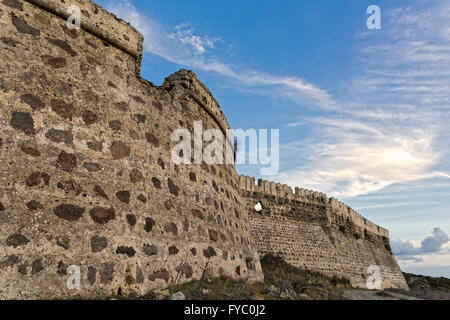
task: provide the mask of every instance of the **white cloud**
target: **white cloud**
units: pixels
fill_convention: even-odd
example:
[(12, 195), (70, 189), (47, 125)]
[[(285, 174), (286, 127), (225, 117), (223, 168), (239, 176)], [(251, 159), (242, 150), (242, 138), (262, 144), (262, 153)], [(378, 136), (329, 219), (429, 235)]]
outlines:
[(178, 41), (182, 44), (189, 45), (194, 48), (195, 54), (205, 54), (207, 49), (210, 48), (210, 49), (214, 48), (215, 43), (221, 41), (217, 36), (212, 38), (207, 36), (203, 37), (194, 34), (194, 29), (186, 23), (174, 27), (176, 32), (168, 34), (169, 38), (173, 40)]
[(443, 137), (450, 136), (448, 127), (450, 99), (450, 45), (448, 32), (441, 30), (450, 30), (450, 5), (443, 3), (418, 6), (419, 2), (383, 13), (383, 32), (369, 31), (358, 36), (361, 43), (359, 54), (365, 66), (358, 76), (347, 84), (347, 94), (338, 100), (326, 91), (299, 77), (280, 76), (243, 68), (236, 68), (220, 59), (214, 54), (223, 41), (218, 37), (197, 34), (189, 24), (183, 24), (170, 28), (162, 27), (160, 23), (139, 13), (128, 0), (112, 2), (108, 8), (140, 30), (145, 38), (145, 51), (177, 64), (200, 70), (218, 73), (240, 88), (246, 88), (260, 94), (269, 94), (289, 99), (302, 107), (319, 108), (328, 115), (317, 118), (301, 119), (285, 126), (291, 128), (300, 125), (313, 127), (310, 138), (282, 146), (282, 159), (294, 157), (305, 160), (302, 166), (283, 172), (272, 179), (293, 185), (318, 190), (339, 197), (347, 197), (374, 192), (396, 183), (402, 183), (435, 176), (446, 176), (446, 174), (433, 169), (448, 151)]
[(391, 241), (392, 249), (394, 253), (399, 260), (403, 260), (416, 262), (420, 262), (424, 261), (424, 256), (437, 254), (442, 253), (446, 253), (441, 249), (445, 249), (445, 245), (449, 244), (450, 239), (448, 235), (441, 229), (437, 227), (433, 229), (432, 234), (420, 242), (420, 246), (416, 246), (410, 241), (395, 240)]
[(286, 126), (291, 128), (299, 125), (312, 127), (311, 138), (283, 145), (282, 158), (298, 157), (305, 160), (302, 166), (284, 172), (273, 178), (292, 185), (318, 190), (337, 197), (348, 197), (375, 192), (395, 183), (403, 183), (431, 177), (450, 177), (447, 173), (435, 169), (449, 154), (448, 142), (450, 138), (448, 123), (450, 116), (450, 34), (441, 30), (450, 30), (450, 3), (441, 1), (429, 2), (423, 5), (417, 1), (407, 7), (391, 10), (384, 15), (382, 32), (368, 31), (359, 36), (359, 56), (364, 66), (359, 75), (346, 85), (347, 93), (336, 102), (338, 112), (328, 113), (326, 117), (296, 120)]
[(330, 109), (334, 107), (334, 103), (328, 93), (299, 77), (280, 76), (243, 68), (236, 68), (231, 65), (220, 60), (211, 50), (216, 48), (215, 44), (223, 42), (219, 37), (203, 36), (196, 34), (194, 29), (186, 22), (172, 28), (164, 28), (157, 21), (141, 14), (129, 0), (113, 1), (106, 8), (131, 24), (142, 33), (145, 39), (144, 46), (145, 52), (159, 56), (171, 62), (187, 67), (210, 72), (214, 72), (226, 77), (240, 87), (257, 88), (265, 88), (259, 93), (272, 94), (289, 98), (298, 103), (302, 103), (312, 107)]
[(321, 129), (321, 138), (305, 143), (297, 142), (283, 146), (282, 153), (284, 157), (295, 156), (306, 160), (302, 167), (281, 173), (275, 179), (291, 185), (296, 185), (314, 190), (319, 190), (335, 197), (349, 197), (377, 191), (395, 183), (426, 178), (440, 174), (427, 170), (437, 162), (438, 155), (434, 155), (430, 145), (433, 138), (420, 131), (410, 136), (392, 136), (377, 129), (362, 126), (355, 129), (346, 129), (341, 126), (330, 126)]

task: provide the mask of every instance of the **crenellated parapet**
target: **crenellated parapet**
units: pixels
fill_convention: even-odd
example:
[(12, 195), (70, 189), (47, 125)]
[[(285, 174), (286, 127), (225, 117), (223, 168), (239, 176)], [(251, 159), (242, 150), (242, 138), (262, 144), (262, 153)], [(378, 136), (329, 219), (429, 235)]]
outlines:
[[(325, 205), (330, 215), (328, 219), (329, 219), (331, 223), (338, 223), (335, 221), (341, 221), (344, 223), (350, 223), (364, 230), (383, 237), (389, 238), (389, 231), (377, 225), (366, 219), (349, 206), (334, 198), (329, 199), (324, 193), (297, 187), (293, 188), (285, 184), (278, 183), (271, 181), (259, 179), (255, 185), (256, 179), (252, 177), (242, 175), (239, 177), (241, 190), (247, 191), (251, 193), (256, 193), (263, 194), (269, 197), (273, 197), (277, 199), (284, 199), (296, 201), (309, 204), (318, 204)], [(333, 219), (333, 214), (337, 218)]]
[(271, 181), (260, 179), (258, 179), (257, 184), (255, 184), (256, 180), (255, 178), (243, 175), (240, 175), (240, 188), (245, 191), (261, 193), (270, 196), (280, 198), (284, 198), (303, 202), (307, 202), (327, 204), (328, 200), (327, 196), (323, 193), (319, 192), (296, 187), (295, 189), (287, 185)]
[[(246, 206), (250, 221), (252, 235), (257, 244), (258, 253), (262, 256), (270, 254), (279, 256), (287, 262), (297, 267), (315, 271), (331, 277), (340, 277), (348, 279), (353, 287), (367, 288), (368, 268), (374, 265), (380, 267), (381, 283), (381, 288), (408, 288), (390, 246), (388, 231), (367, 220), (350, 207), (335, 198), (328, 199), (324, 193), (297, 187), (293, 188), (287, 185), (261, 179), (256, 182), (256, 178), (240, 175), (239, 180), (239, 185), (246, 202)], [(256, 205), (259, 201), (262, 205), (260, 210)]]
[(334, 198), (330, 198), (329, 202), (332, 213), (336, 215), (344, 218), (344, 220), (350, 221), (354, 224), (368, 231), (373, 233), (384, 237), (389, 238), (389, 234), (388, 230), (377, 225), (368, 220), (358, 213), (353, 209), (340, 201)]

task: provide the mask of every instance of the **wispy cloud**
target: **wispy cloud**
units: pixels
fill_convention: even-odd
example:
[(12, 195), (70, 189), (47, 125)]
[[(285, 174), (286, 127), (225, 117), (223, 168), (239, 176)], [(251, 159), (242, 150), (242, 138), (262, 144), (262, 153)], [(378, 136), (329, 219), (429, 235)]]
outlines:
[(450, 118), (450, 62), (449, 55), (450, 5), (443, 1), (421, 3), (417, 1), (405, 7), (396, 8), (383, 13), (383, 28), (382, 32), (370, 31), (357, 35), (360, 44), (356, 54), (363, 63), (359, 75), (341, 86), (348, 89), (336, 98), (325, 90), (300, 77), (279, 75), (233, 66), (217, 54), (225, 43), (220, 37), (200, 34), (187, 22), (171, 27), (162, 26), (158, 21), (143, 15), (127, 0), (111, 2), (109, 9), (136, 27), (145, 37), (144, 49), (147, 54), (154, 54), (179, 65), (199, 70), (217, 73), (240, 89), (245, 88), (259, 94), (274, 95), (290, 100), (299, 106), (320, 109), (322, 116), (299, 120), (285, 125), (293, 130), (298, 125), (312, 127), (309, 138), (283, 145), (281, 152), (282, 159), (294, 157), (304, 160), (301, 166), (282, 172), (276, 177), (270, 177), (292, 185), (318, 190), (339, 197), (348, 197), (374, 192), (396, 183), (402, 183), (437, 176), (449, 176), (444, 172), (434, 169), (448, 153), (448, 141), (450, 130), (447, 125)]
[(338, 119), (328, 120), (316, 119), (315, 122), (320, 124), (316, 136), (308, 141), (300, 141), (287, 144), (282, 147), (281, 154), (287, 158), (295, 156), (305, 160), (303, 166), (289, 171), (280, 173), (276, 178), (290, 185), (297, 185), (325, 192), (332, 196), (339, 197), (349, 197), (372, 192), (382, 189), (392, 184), (442, 175), (438, 172), (429, 171), (429, 168), (436, 164), (440, 155), (432, 149), (432, 142), (435, 136), (431, 133), (412, 129), (408, 134), (392, 131), (381, 126), (372, 126), (358, 122), (354, 124)]
[(215, 55), (216, 44), (223, 43), (220, 37), (205, 35), (199, 35), (188, 23), (184, 22), (179, 25), (170, 28), (164, 27), (157, 21), (140, 13), (130, 1), (126, 0), (109, 2), (107, 9), (128, 22), (141, 32), (145, 38), (144, 47), (145, 52), (159, 56), (169, 61), (186, 67), (220, 74), (241, 87), (258, 88), (261, 94), (274, 94), (311, 107), (330, 109), (335, 107), (331, 96), (325, 91), (299, 77), (273, 75), (261, 71), (253, 70), (243, 67), (238, 68), (225, 62)]
[(434, 205), (437, 203), (434, 201), (424, 201), (420, 202), (414, 201), (410, 201), (408, 202), (402, 202), (386, 203), (382, 204), (368, 205), (358, 206), (358, 209), (363, 210), (373, 209), (386, 208), (410, 207), (422, 206), (427, 205)]
[(302, 166), (283, 172), (275, 178), (287, 183), (322, 191), (338, 197), (349, 197), (374, 192), (396, 183), (403, 183), (431, 177), (449, 177), (448, 173), (436, 169), (449, 154), (450, 86), (450, 3), (438, 0), (431, 2), (414, 2), (410, 5), (384, 12), (383, 31), (368, 31), (358, 35), (359, 46), (357, 54), (363, 66), (358, 76), (343, 86), (348, 90), (334, 102), (338, 111), (319, 118), (303, 119), (287, 124), (288, 129), (299, 125), (312, 127), (311, 138), (283, 145), (282, 157), (291, 157), (295, 155), (305, 160)]

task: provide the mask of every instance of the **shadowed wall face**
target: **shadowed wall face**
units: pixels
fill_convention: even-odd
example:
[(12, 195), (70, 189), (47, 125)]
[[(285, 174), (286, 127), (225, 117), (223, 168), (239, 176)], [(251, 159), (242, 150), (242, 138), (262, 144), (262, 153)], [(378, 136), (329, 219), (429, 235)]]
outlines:
[[(113, 294), (140, 295), (152, 289), (200, 278), (205, 274), (224, 275), (239, 279), (262, 280), (262, 274), (235, 168), (229, 165), (173, 165), (170, 152), (177, 142), (172, 142), (170, 138), (172, 131), (180, 127), (192, 130), (193, 122), (200, 119), (207, 128), (225, 129), (229, 127), (216, 101), (192, 72), (182, 70), (168, 78), (162, 87), (158, 87), (139, 77), (142, 37), (130, 26), (89, 1), (81, 5), (83, 16), (89, 20), (83, 30), (68, 30), (64, 19), (57, 15), (66, 10), (62, 3), (50, 1), (34, 1), (6, 0), (0, 2), (0, 177), (0, 298), (102, 297)], [(78, 266), (81, 272), (80, 290), (70, 290), (65, 283), (71, 275), (69, 266)]]
[[(287, 188), (275, 183), (261, 180), (256, 187), (254, 178), (240, 176), (240, 186), (246, 199), (252, 234), (261, 257), (268, 253), (279, 256), (289, 263), (297, 267), (320, 272), (331, 277), (335, 276), (348, 279), (354, 287), (367, 288), (367, 281), (374, 272), (367, 270), (371, 265), (380, 267), (381, 288), (400, 288), (408, 290), (404, 277), (390, 248), (387, 230), (383, 229), (364, 219), (351, 209), (334, 199), (328, 200), (324, 195), (307, 190), (296, 190), (295, 194)], [(255, 206), (259, 201), (264, 208), (260, 213), (255, 210)]]

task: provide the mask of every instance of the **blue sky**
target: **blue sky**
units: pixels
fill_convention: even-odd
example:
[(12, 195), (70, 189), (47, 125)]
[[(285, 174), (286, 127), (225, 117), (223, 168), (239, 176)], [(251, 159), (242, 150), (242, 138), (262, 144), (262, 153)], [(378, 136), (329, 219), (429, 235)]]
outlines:
[[(340, 199), (374, 222), (389, 229), (393, 247), (403, 269), (412, 272), (450, 277), (450, 245), (447, 235), (450, 231), (450, 165), (449, 161), (450, 75), (450, 2), (445, 0), (369, 1), (342, 0), (338, 1), (253, 1), (171, 1), (103, 0), (98, 2), (135, 26), (145, 37), (142, 76), (158, 85), (169, 75), (181, 68), (191, 68), (209, 88), (219, 102), (233, 128), (280, 129), (280, 171), (277, 175), (263, 178), (323, 192)], [(367, 30), (367, 7), (374, 4), (381, 8), (382, 30)], [(239, 173), (259, 177), (259, 166), (238, 166)]]

